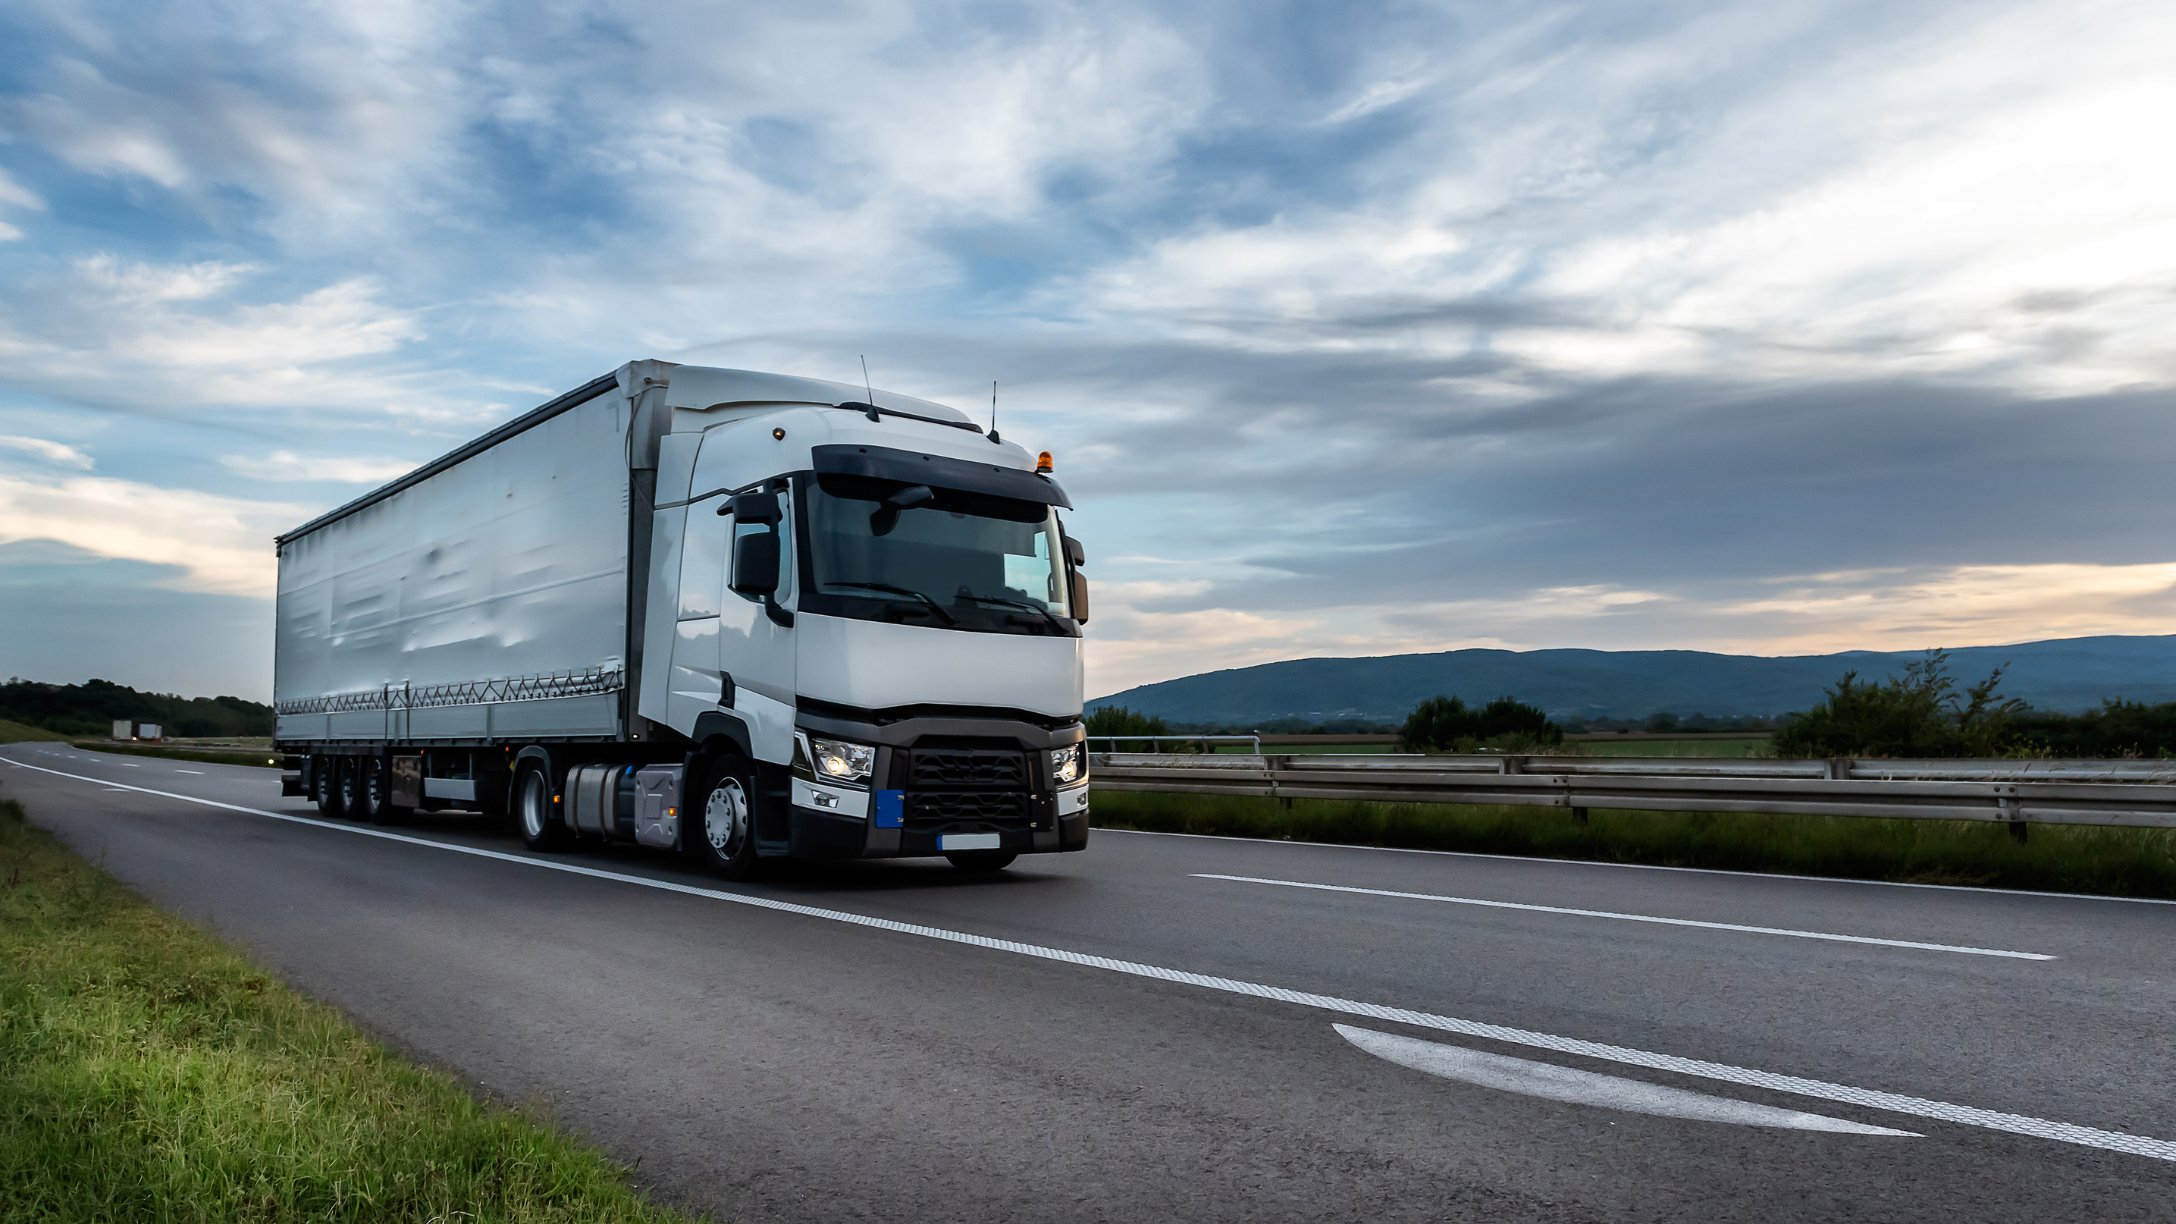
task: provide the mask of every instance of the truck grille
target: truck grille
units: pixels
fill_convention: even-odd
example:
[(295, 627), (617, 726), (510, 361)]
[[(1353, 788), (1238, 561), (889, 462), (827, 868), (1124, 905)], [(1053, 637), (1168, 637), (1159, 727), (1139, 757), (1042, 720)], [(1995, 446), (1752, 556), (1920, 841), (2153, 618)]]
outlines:
[(905, 818), (911, 821), (943, 821), (978, 820), (998, 822), (1021, 821), (1028, 818), (1027, 795), (1020, 792), (967, 792), (945, 791), (909, 792), (905, 796)]
[(908, 789), (970, 787), (985, 787), (1024, 790), (1028, 785), (1025, 753), (1015, 749), (952, 747), (917, 747), (911, 751)]

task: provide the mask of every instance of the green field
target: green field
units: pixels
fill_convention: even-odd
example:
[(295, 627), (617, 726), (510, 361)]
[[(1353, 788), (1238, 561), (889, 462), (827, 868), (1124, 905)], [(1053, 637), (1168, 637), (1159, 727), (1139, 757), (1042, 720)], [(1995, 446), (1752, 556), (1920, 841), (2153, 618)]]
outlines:
[(211, 938), (151, 908), (105, 873), (25, 824), (20, 805), (0, 800), (0, 1214), (9, 1221), (463, 1221), (674, 1221), (683, 1218), (649, 1203), (627, 1184), (627, 1170), (519, 1111), (480, 1102), (443, 1074), (416, 1067)]
[(1297, 799), (1289, 809), (1268, 798), (1099, 791), (1092, 798), (1093, 823), (1101, 827), (1344, 844), (2095, 894), (2176, 898), (2176, 830), (2035, 825), (2027, 842), (2019, 843), (2001, 823), (1722, 813), (1661, 813), (1592, 809), (1584, 825), (1567, 809)]
[(79, 749), (114, 754), (222, 764), (236, 764), (263, 767), (277, 766), (279, 758), (267, 750), (248, 748), (229, 749), (126, 743), (103, 740), (74, 740), (71, 745)]
[(1765, 736), (1730, 737), (1717, 736), (1674, 739), (1595, 738), (1572, 741), (1565, 746), (1572, 751), (1604, 756), (1708, 757), (1738, 758), (1771, 756), (1770, 739)]

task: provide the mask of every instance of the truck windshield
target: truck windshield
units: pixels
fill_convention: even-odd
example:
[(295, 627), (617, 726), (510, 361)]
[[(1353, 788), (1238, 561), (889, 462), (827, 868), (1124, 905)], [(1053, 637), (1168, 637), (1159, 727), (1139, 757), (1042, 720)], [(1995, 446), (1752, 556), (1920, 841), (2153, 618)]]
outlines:
[(1078, 631), (1070, 620), (1055, 511), (1040, 503), (992, 495), (829, 473), (806, 483), (804, 524), (810, 579), (799, 603), (811, 612), (978, 631), (1074, 636)]

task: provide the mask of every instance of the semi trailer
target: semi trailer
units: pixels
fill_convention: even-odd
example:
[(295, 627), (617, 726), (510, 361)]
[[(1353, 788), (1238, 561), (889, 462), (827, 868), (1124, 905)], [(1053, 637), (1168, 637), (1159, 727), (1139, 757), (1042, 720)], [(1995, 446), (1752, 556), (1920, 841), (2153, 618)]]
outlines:
[(274, 680), (278, 746), (293, 765), (282, 784), (332, 817), (387, 823), (446, 808), (504, 815), (537, 851), (621, 841), (685, 852), (727, 879), (743, 878), (766, 860), (943, 856), (964, 870), (999, 870), (1021, 854), (1082, 850), (1089, 829), (1080, 627), (1089, 615), (1084, 552), (1058, 513), (1072, 508), (1049, 462), (940, 403), (815, 379), (639, 359), (562, 395), (397, 480), (279, 536)]

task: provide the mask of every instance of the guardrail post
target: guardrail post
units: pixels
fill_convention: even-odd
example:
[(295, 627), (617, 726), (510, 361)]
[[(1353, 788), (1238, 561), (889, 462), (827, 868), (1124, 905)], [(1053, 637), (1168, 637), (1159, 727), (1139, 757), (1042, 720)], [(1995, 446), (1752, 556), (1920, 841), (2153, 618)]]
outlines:
[(1271, 794), (1276, 798), (1284, 810), (1289, 811), (1293, 809), (1293, 799), (1280, 794), (1277, 778), (1277, 772), (1288, 764), (1290, 756), (1282, 755), (1265, 757)]
[(2020, 801), (2015, 787), (2007, 787), (1999, 802), (2001, 810), (2009, 819), (2009, 830), (2011, 838), (2020, 843), (2028, 842), (2029, 825), (2022, 817)]

